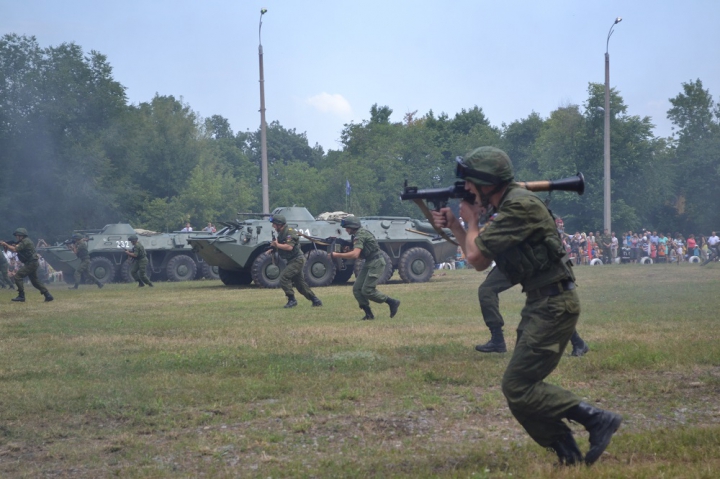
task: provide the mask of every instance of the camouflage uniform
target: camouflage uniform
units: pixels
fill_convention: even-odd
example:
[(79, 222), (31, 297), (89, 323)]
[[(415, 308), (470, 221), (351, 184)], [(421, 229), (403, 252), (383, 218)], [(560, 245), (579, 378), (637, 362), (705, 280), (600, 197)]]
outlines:
[(146, 270), (148, 262), (147, 254), (143, 245), (138, 240), (134, 245), (132, 252), (137, 255), (134, 259), (133, 263), (130, 269), (130, 273), (134, 280), (138, 282), (140, 287), (146, 284), (152, 287), (152, 284), (147, 276)]
[(315, 305), (319, 301), (313, 292), (306, 283), (303, 272), (306, 259), (299, 245), (299, 236), (295, 229), (288, 227), (286, 223), (278, 233), (277, 243), (290, 245), (294, 248), (289, 251), (278, 249), (278, 253), (279, 257), (287, 261), (287, 265), (282, 271), (279, 279), (281, 287), (288, 298), (294, 298), (294, 291), (293, 286), (297, 289), (299, 293), (309, 300)]
[(38, 256), (33, 243), (26, 235), (15, 247), (18, 258), (24, 265), (17, 271), (14, 277), (15, 284), (17, 288), (19, 296), (24, 296), (24, 278), (28, 277), (32, 285), (42, 293), (46, 298), (46, 302), (49, 295), (49, 291), (40, 281), (38, 277), (37, 272), (39, 265)]
[(75, 252), (81, 263), (75, 271), (74, 276), (75, 285), (74, 288), (77, 289), (78, 285), (81, 283), (83, 274), (87, 275), (98, 287), (102, 287), (102, 283), (91, 273), (89, 268), (90, 264), (90, 259), (87, 244), (81, 239), (77, 240), (76, 239)]
[[(495, 259), (499, 270), (512, 282), (520, 282), (528, 295), (518, 330), (522, 332), (503, 379), (503, 391), (513, 414), (537, 443), (547, 447), (570, 430), (561, 420), (563, 413), (580, 403), (580, 399), (568, 391), (543, 381), (556, 367), (575, 328), (580, 312), (580, 306), (574, 286), (571, 266), (561, 261), (563, 254), (553, 219), (540, 199), (527, 190), (511, 185), (502, 200), (495, 220), (476, 241), (479, 249), (486, 257)], [(551, 296), (544, 294), (543, 288), (553, 286), (560, 289)]]
[(362, 250), (359, 258), (365, 260), (362, 268), (355, 281), (353, 288), (353, 293), (360, 307), (369, 306), (369, 300), (378, 303), (383, 303), (387, 302), (388, 296), (382, 293), (376, 289), (377, 284), (384, 271), (386, 264), (384, 257), (380, 252), (377, 241), (373, 234), (364, 228), (360, 228), (354, 235), (353, 240), (353, 248)]
[(555, 450), (562, 464), (575, 464), (584, 458), (563, 418), (583, 424), (590, 434), (590, 449), (584, 459), (590, 465), (599, 458), (622, 421), (619, 415), (590, 406), (573, 393), (543, 380), (556, 368), (575, 329), (580, 313), (580, 304), (575, 288), (572, 264), (565, 251), (552, 216), (544, 203), (533, 193), (512, 182), (514, 174), (510, 160), (503, 151), (489, 147), (481, 147), (470, 153), (468, 163), (460, 158), (457, 175), (477, 185), (481, 202), (487, 203), (497, 194), (503, 192), (496, 205), (497, 217), (474, 241), (485, 260), (495, 260), (497, 267), (512, 285), (520, 282), (527, 297), (518, 328), (518, 340), (502, 381), (502, 390), (512, 414), (537, 443)]
[(341, 221), (341, 226), (352, 234), (353, 251), (359, 251), (357, 260), (365, 260), (353, 286), (353, 293), (360, 307), (366, 314), (361, 320), (371, 320), (375, 319), (370, 306), (369, 301), (388, 304), (391, 319), (397, 314), (401, 301), (389, 297), (376, 289), (377, 284), (386, 266), (386, 261), (373, 234), (362, 227), (360, 220), (351, 214)]

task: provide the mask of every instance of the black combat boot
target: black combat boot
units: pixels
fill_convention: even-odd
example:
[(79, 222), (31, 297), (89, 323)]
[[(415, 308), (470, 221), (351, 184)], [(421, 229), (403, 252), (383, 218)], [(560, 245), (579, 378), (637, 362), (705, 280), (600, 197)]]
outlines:
[(476, 351), (486, 353), (503, 353), (507, 352), (507, 348), (504, 339), (502, 328), (491, 328), (491, 338), (486, 344), (480, 345), (475, 346)]
[(284, 308), (291, 308), (297, 306), (298, 303), (297, 302), (293, 294), (292, 296), (288, 296), (288, 300)]
[(360, 319), (363, 320), (373, 320), (375, 319), (373, 314), (369, 305), (367, 306), (361, 306), (360, 308), (366, 313), (364, 317)]
[(578, 464), (583, 461), (583, 457), (573, 436), (571, 431), (567, 431), (565, 435), (560, 439), (553, 442), (549, 447), (557, 454), (560, 465), (567, 465), (569, 466)]
[(44, 292), (46, 293), (41, 293), (44, 295), (45, 299), (44, 301), (47, 302), (53, 301), (54, 299), (52, 295), (51, 295), (49, 291)]
[(571, 343), (573, 347), (571, 354), (571, 356), (578, 357), (582, 356), (589, 351), (589, 347), (586, 342), (582, 339), (575, 330), (571, 338)]
[(139, 280), (138, 281), (138, 287), (144, 287), (145, 285), (143, 281)]
[(102, 282), (98, 281), (96, 282), (98, 283), (96, 283), (99, 289), (102, 289), (104, 285), (103, 284)]
[(18, 302), (25, 302), (25, 295), (24, 291), (18, 291), (18, 295), (17, 297), (12, 299), (11, 301)]
[(584, 426), (589, 433), (590, 448), (585, 457), (585, 461), (587, 465), (591, 465), (597, 461), (609, 444), (612, 436), (618, 429), (622, 421), (622, 417), (620, 415), (594, 407), (582, 401), (580, 404), (567, 411), (566, 418), (576, 422)]
[(69, 289), (78, 289), (79, 287), (79, 283), (75, 283), (75, 285), (70, 287), (67, 288)]
[(314, 307), (319, 307), (323, 305), (321, 300), (315, 296), (311, 299), (313, 308)]
[(386, 301), (386, 302), (389, 306), (390, 312), (390, 318), (393, 318), (397, 313), (400, 305), (400, 301), (392, 298), (388, 297)]

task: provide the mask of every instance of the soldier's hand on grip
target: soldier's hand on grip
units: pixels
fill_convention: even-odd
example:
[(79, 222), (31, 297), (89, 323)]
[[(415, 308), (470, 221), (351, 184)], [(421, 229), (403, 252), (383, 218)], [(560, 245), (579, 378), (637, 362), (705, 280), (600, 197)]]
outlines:
[(438, 210), (432, 210), (431, 212), (434, 225), (441, 228), (448, 228), (452, 229), (457, 220), (449, 207), (445, 207)]

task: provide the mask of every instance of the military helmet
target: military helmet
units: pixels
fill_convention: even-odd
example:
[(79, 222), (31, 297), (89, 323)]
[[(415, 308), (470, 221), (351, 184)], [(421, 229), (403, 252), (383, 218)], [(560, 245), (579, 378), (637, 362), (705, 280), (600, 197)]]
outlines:
[(77, 241), (82, 239), (83, 237), (82, 235), (78, 233), (74, 233), (71, 238), (72, 240)]
[(286, 224), (286, 219), (284, 215), (278, 214), (279, 215), (274, 215), (271, 217), (271, 221), (273, 224), (284, 225)]
[(138, 236), (134, 234), (132, 236), (131, 234), (128, 238), (129, 241), (138, 241)]
[(345, 228), (349, 228), (356, 229), (361, 227), (361, 224), (359, 219), (353, 215), (349, 215), (341, 220), (341, 227)]
[(26, 229), (24, 228), (18, 228), (14, 231), (13, 235), (17, 235), (28, 236), (28, 233)]
[(492, 147), (480, 147), (468, 153), (464, 158), (460, 157), (457, 158), (456, 175), (457, 177), (474, 183), (481, 186), (490, 186), (502, 184), (512, 181), (514, 177), (514, 173), (512, 163), (508, 155), (502, 150)]

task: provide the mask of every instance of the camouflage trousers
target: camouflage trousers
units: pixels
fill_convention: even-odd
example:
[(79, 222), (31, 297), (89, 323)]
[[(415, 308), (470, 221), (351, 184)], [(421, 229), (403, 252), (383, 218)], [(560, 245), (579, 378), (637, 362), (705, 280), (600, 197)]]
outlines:
[(515, 285), (495, 266), (478, 288), (478, 297), (484, 322), (491, 330), (504, 327), (504, 321), (499, 310), (499, 294), (513, 287)]
[(148, 277), (146, 272), (148, 261), (147, 259), (142, 259), (140, 260), (134, 260), (130, 269), (130, 273), (132, 277), (135, 281), (141, 282), (148, 285), (151, 283)]
[(355, 281), (353, 288), (353, 293), (360, 307), (369, 306), (369, 301), (380, 303), (386, 302), (388, 296), (380, 292), (376, 289), (377, 284), (385, 268), (386, 264), (384, 257), (379, 255), (374, 259), (365, 261), (363, 266)]
[(502, 389), (513, 415), (529, 434), (540, 446), (547, 447), (570, 430), (562, 420), (568, 410), (582, 402), (578, 396), (558, 386), (546, 383), (544, 379), (556, 368), (575, 329), (580, 314), (580, 305), (575, 289), (549, 297), (528, 298), (524, 307), (519, 328), (522, 332), (502, 380)]
[(80, 284), (84, 273), (87, 276), (94, 282), (97, 284), (100, 284), (100, 281), (91, 273), (89, 268), (90, 262), (89, 257), (88, 259), (82, 260), (80, 265), (75, 271), (74, 276), (75, 284)]
[(299, 255), (299, 256), (289, 261), (281, 273), (279, 279), (280, 285), (286, 296), (294, 296), (293, 286), (297, 289), (299, 293), (309, 300), (311, 300), (316, 296), (311, 289), (310, 289), (305, 280), (303, 271), (306, 260), (305, 255)]
[(43, 294), (49, 293), (47, 289), (40, 281), (37, 274), (39, 264), (38, 260), (32, 260), (24, 264), (17, 272), (14, 277), (15, 284), (19, 293), (24, 293), (24, 277), (29, 277), (31, 284)]

